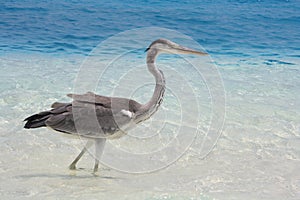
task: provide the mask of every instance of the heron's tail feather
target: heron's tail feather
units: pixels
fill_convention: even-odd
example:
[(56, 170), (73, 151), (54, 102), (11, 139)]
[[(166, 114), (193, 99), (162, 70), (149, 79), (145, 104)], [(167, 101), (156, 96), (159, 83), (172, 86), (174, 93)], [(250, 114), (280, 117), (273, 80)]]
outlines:
[(25, 119), (24, 121), (27, 121), (24, 127), (24, 128), (28, 129), (33, 128), (45, 127), (46, 126), (45, 122), (48, 118), (52, 116), (52, 113), (49, 111), (44, 111), (46, 112), (42, 112), (31, 116)]

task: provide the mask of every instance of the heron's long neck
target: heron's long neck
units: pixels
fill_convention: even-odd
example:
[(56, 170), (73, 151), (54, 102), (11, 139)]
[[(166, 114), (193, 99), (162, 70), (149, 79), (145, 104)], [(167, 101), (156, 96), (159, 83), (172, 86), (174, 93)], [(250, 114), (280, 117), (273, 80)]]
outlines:
[(142, 105), (142, 106), (137, 113), (137, 122), (140, 122), (145, 120), (155, 113), (162, 102), (165, 90), (165, 79), (162, 71), (157, 68), (155, 64), (155, 60), (157, 55), (158, 55), (158, 51), (155, 49), (151, 49), (148, 51), (147, 58), (147, 64), (149, 72), (155, 77), (156, 84), (154, 92), (151, 98), (146, 104)]

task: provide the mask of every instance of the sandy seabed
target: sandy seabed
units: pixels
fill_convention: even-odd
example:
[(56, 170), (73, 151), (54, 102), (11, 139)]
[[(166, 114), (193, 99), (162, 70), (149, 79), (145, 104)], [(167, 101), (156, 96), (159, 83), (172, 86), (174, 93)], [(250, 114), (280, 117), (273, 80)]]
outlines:
[[(244, 60), (237, 58), (233, 58), (223, 61), (216, 59), (216, 63), (222, 77), (226, 94), (226, 116), (222, 134), (212, 152), (204, 159), (199, 157), (199, 147), (202, 141), (200, 137), (178, 161), (166, 168), (156, 172), (137, 175), (119, 172), (106, 166), (101, 167), (99, 177), (92, 176), (93, 158), (89, 155), (84, 156), (77, 166), (81, 168), (74, 172), (69, 171), (67, 167), (83, 146), (83, 141), (64, 137), (59, 134), (45, 128), (30, 131), (24, 130), (22, 120), (29, 115), (48, 108), (53, 101), (70, 101), (64, 95), (73, 91), (73, 83), (80, 65), (80, 59), (68, 58), (58, 58), (38, 56), (25, 56), (7, 55), (0, 58), (0, 63), (2, 71), (0, 82), (0, 149), (0, 187), (1, 199), (148, 199), (179, 199), (266, 199), (279, 200), (284, 199), (295, 200), (300, 198), (300, 175), (299, 171), (300, 161), (300, 73), (299, 69), (300, 63), (297, 59), (284, 62), (266, 62), (265, 57), (258, 60)], [(166, 100), (165, 110), (172, 102)]]

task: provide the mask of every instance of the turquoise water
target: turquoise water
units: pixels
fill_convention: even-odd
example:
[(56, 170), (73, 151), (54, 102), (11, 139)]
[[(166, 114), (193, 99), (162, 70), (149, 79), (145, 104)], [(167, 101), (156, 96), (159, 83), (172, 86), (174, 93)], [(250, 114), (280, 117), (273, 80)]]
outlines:
[[(42, 1), (26, 0), (0, 2), (0, 65), (1, 69), (0, 90), (0, 192), (4, 199), (56, 199), (168, 199), (300, 199), (300, 176), (299, 172), (300, 160), (300, 87), (299, 32), (300, 18), (298, 13), (300, 6), (299, 2), (278, 0), (264, 1), (172, 1), (87, 1)], [(48, 108), (55, 101), (71, 101), (64, 95), (74, 91), (84, 61), (96, 46), (121, 32), (144, 27), (168, 28), (189, 36), (198, 42), (211, 56), (197, 60), (191, 59), (202, 65), (205, 74), (206, 66), (216, 66), (224, 85), (226, 114), (221, 136), (212, 152), (204, 158), (201, 151), (203, 135), (209, 128), (213, 114), (214, 102), (204, 78), (194, 73), (186, 62), (175, 56), (160, 56), (158, 63), (165, 73), (168, 88), (163, 106), (154, 118), (130, 134), (143, 137), (150, 133), (155, 133), (162, 121), (168, 121), (167, 129), (162, 135), (158, 135), (163, 143), (167, 143), (170, 138), (176, 139), (176, 125), (180, 120), (180, 111), (183, 107), (190, 111), (193, 105), (181, 105), (174, 91), (182, 84), (171, 71), (176, 71), (187, 80), (198, 99), (200, 135), (178, 161), (163, 170), (148, 174), (135, 175), (120, 172), (104, 165), (99, 177), (92, 177), (91, 172), (93, 161), (91, 156), (85, 156), (79, 164), (82, 169), (73, 174), (68, 171), (67, 166), (83, 146), (82, 141), (65, 137), (46, 129), (28, 131), (24, 130), (22, 120), (29, 115)], [(121, 50), (130, 50), (131, 45), (140, 40), (142, 47), (119, 57), (104, 74), (95, 91), (102, 94), (130, 95), (142, 102), (148, 99), (151, 95), (148, 91), (153, 87), (152, 78), (146, 71), (144, 50), (156, 33), (149, 32), (148, 36), (131, 35), (126, 43), (121, 42), (119, 46), (105, 46), (106, 55), (86, 63), (96, 66), (111, 55), (119, 54)], [(118, 147), (122, 145), (125, 150), (142, 152), (159, 148), (155, 142), (146, 143), (122, 139), (111, 143)], [(131, 160), (107, 153), (110, 157), (124, 166), (130, 166)], [(171, 39), (183, 45), (195, 47), (193, 43), (173, 35)], [(188, 135), (194, 127), (190, 127), (194, 119), (191, 116), (185, 130)], [(134, 92), (130, 88), (148, 83)], [(193, 97), (186, 94), (186, 98), (193, 102)]]

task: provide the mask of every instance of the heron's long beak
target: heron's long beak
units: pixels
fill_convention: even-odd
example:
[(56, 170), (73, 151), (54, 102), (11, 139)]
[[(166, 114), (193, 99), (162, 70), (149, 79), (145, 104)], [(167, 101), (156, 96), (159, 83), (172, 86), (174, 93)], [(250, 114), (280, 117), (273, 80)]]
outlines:
[[(208, 55), (208, 53), (195, 50), (180, 46), (178, 47), (176, 47), (172, 48), (172, 49), (171, 53), (182, 54), (194, 54), (203, 56)], [(174, 49), (174, 53), (173, 51)]]

